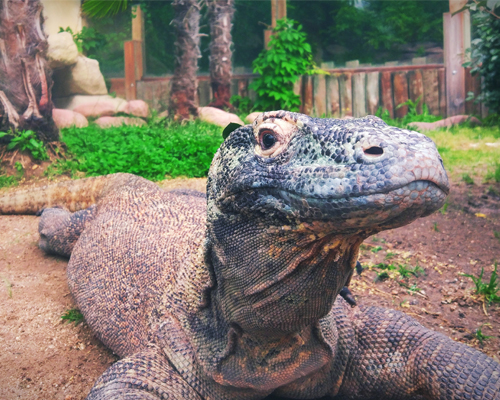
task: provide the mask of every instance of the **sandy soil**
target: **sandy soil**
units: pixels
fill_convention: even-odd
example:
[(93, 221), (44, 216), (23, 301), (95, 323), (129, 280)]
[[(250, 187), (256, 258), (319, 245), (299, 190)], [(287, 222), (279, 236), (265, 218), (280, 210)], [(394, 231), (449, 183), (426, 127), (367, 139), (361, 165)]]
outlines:
[[(424, 325), (477, 348), (498, 360), (500, 356), (500, 306), (496, 304), (487, 306), (480, 296), (474, 295), (472, 281), (460, 273), (479, 274), (484, 267), (486, 280), (490, 276), (494, 260), (500, 260), (500, 241), (494, 234), (500, 235), (500, 185), (489, 186), (466, 186), (454, 185), (446, 213), (438, 213), (402, 228), (382, 233), (368, 240), (363, 248), (360, 260), (366, 268), (362, 275), (353, 277), (351, 288), (359, 303), (386, 306), (404, 311)], [(61, 317), (66, 311), (75, 307), (66, 283), (65, 272), (67, 260), (45, 255), (37, 246), (37, 216), (0, 216), (0, 399), (83, 399), (97, 377), (118, 358), (96, 340), (86, 324), (75, 325), (62, 322)], [(393, 271), (389, 271), (389, 279), (374, 282), (380, 269), (369, 267), (380, 262), (396, 265), (421, 266), (426, 275), (402, 279)], [(165, 183), (167, 187), (193, 187), (199, 190), (204, 188), (204, 180), (184, 181), (175, 180)], [(480, 343), (475, 333), (478, 328), (489, 338)], [(418, 288), (412, 291), (407, 288)]]

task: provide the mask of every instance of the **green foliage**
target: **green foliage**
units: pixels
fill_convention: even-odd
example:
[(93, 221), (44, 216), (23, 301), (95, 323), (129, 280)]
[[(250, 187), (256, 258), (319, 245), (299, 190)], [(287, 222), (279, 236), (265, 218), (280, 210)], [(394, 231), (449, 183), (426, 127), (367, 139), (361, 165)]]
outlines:
[(293, 111), (299, 111), (300, 97), (293, 92), (293, 86), (299, 76), (314, 71), (314, 65), (310, 46), (306, 41), (306, 36), (300, 25), (296, 26), (296, 21), (284, 19), (278, 20), (269, 44), (269, 49), (264, 49), (253, 63), (254, 72), (261, 75), (251, 83), (251, 88), (255, 90), (258, 96), (254, 109), (265, 111), (283, 109)]
[(439, 232), (439, 230), (437, 222), (433, 222), (433, 229), (435, 232)]
[(488, 172), (485, 177), (485, 181), (488, 181), (493, 180), (496, 182), (500, 182), (500, 163), (496, 163), (496, 164), (493, 171), (488, 171)]
[(252, 101), (250, 98), (237, 95), (233, 95), (230, 99), (230, 103), (236, 108), (238, 114), (246, 114), (250, 113), (254, 106)]
[(414, 128), (410, 128), (409, 125), (412, 122), (434, 122), (442, 119), (442, 117), (433, 115), (429, 113), (429, 109), (425, 103), (422, 104), (422, 111), (420, 114), (418, 110), (421, 102), (421, 97), (418, 97), (415, 102), (410, 99), (403, 103), (398, 105), (396, 108), (400, 108), (404, 106), (408, 106), (408, 112), (403, 118), (393, 119), (390, 116), (388, 111), (381, 108), (377, 109), (376, 115), (389, 125), (399, 127), (405, 129), (410, 129), (414, 130)]
[(494, 269), (492, 272), (489, 282), (486, 283), (482, 281), (483, 276), (484, 272), (484, 268), (481, 269), (481, 273), (477, 277), (473, 275), (469, 274), (462, 274), (463, 276), (468, 277), (473, 281), (476, 287), (475, 290), (477, 294), (484, 296), (486, 303), (490, 304), (494, 302), (500, 302), (500, 296), (498, 295), (499, 287), (497, 271), (497, 261), (494, 264)]
[(382, 251), (382, 247), (381, 246), (377, 246), (373, 248), (372, 247), (371, 252), (376, 253), (380, 251), (381, 249)]
[(69, 323), (73, 322), (76, 326), (77, 325), (81, 323), (84, 322), (84, 317), (82, 313), (81, 313), (79, 309), (74, 308), (66, 311), (61, 317), (62, 320)]
[(13, 136), (7, 146), (7, 150), (12, 150), (17, 149), (21, 151), (27, 151), (31, 154), (34, 159), (41, 160), (46, 160), (49, 158), (46, 150), (44, 145), (42, 141), (37, 139), (36, 135), (33, 131), (29, 130), (25, 131), (11, 133), (5, 132), (0, 132), (0, 138), (7, 136)]
[(206, 176), (213, 156), (223, 140), (220, 127), (196, 121), (181, 125), (173, 123), (165, 127), (160, 125), (140, 127), (125, 126), (112, 128), (102, 129), (96, 126), (90, 126), (86, 128), (68, 128), (62, 130), (62, 140), (66, 143), (68, 150), (76, 157), (72, 164), (64, 163), (59, 166), (63, 168), (76, 169), (85, 172), (88, 176), (107, 174), (118, 172), (127, 172), (142, 176), (151, 180), (159, 180), (164, 179), (166, 175), (173, 177), (178, 176), (199, 177)]
[(483, 345), (485, 340), (492, 338), (492, 336), (488, 336), (483, 334), (482, 329), (483, 324), (480, 328), (476, 329), (475, 333), (474, 335), (481, 345)]
[(462, 180), (468, 185), (474, 185), (474, 181), (472, 177), (468, 174), (467, 173), (462, 175)]
[(107, 40), (105, 36), (97, 31), (95, 28), (83, 26), (81, 31), (75, 34), (70, 27), (64, 29), (61, 27), (59, 28), (59, 32), (68, 32), (73, 35), (73, 39), (78, 48), (79, 52), (91, 58), (96, 58), (96, 54), (104, 48), (107, 44)]
[(108, 16), (112, 16), (118, 13), (127, 9), (128, 4), (127, 0), (85, 0), (82, 5), (82, 11), (87, 15), (91, 17), (99, 18), (103, 18)]
[(499, 16), (500, 6), (500, 1), (494, 0), (490, 2), (483, 1), (475, 2), (470, 2), (467, 6), (472, 12), (472, 19), (474, 27), (474, 38), (471, 43), (470, 55), (471, 61), (463, 65), (471, 68), (471, 73), (481, 75), (483, 87), (480, 94), (476, 100), (483, 102), (495, 113), (500, 113), (500, 18), (494, 16), (490, 12), (495, 12)]

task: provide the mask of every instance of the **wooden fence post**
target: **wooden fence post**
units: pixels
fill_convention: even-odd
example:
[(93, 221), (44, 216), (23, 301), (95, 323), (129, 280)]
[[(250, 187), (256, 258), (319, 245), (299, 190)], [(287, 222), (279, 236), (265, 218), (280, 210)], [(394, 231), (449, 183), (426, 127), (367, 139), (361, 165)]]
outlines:
[(419, 101), (417, 105), (417, 111), (420, 115), (422, 112), (422, 104), (424, 100), (423, 97), (424, 90), (423, 85), (422, 70), (412, 70), (414, 71), (409, 71), (408, 75), (409, 85), (409, 95), (410, 99), (414, 102), (416, 102), (418, 98)]
[(366, 77), (366, 73), (362, 72), (360, 73), (353, 73), (353, 97), (352, 101), (353, 105), (353, 115), (355, 118), (367, 116), (366, 107), (366, 98), (365, 93)]
[(336, 118), (340, 117), (340, 104), (339, 89), (339, 85), (338, 78), (336, 74), (331, 75), (326, 77), (326, 103), (327, 113), (332, 117)]
[(308, 75), (302, 76), (302, 98), (301, 113), (308, 115), (311, 115), (313, 110), (313, 81), (312, 76)]
[(408, 112), (408, 106), (406, 105), (402, 106), (400, 105), (408, 101), (408, 88), (407, 73), (403, 71), (399, 71), (394, 73), (393, 78), (394, 95), (395, 111), (395, 116), (398, 118), (403, 118)]
[(371, 115), (375, 115), (378, 110), (379, 106), (379, 84), (380, 72), (368, 72), (366, 82), (366, 94), (367, 112)]
[(438, 73), (438, 71), (434, 69), (430, 70), (424, 70), (422, 71), (424, 91), (424, 103), (428, 106), (429, 112), (433, 115), (440, 115), (439, 98)]
[(385, 71), (381, 73), (380, 87), (381, 86), (382, 105), (384, 109), (388, 111), (390, 118), (394, 118), (394, 105), (392, 91), (392, 85), (391, 72)]
[(465, 113), (465, 71), (463, 67), (465, 49), (464, 46), (464, 21), (465, 13), (462, 12), (453, 16), (450, 12), (443, 15), (444, 33), (444, 61), (446, 69), (446, 86), (447, 116), (453, 116)]
[(341, 114), (341, 118), (348, 116), (352, 117), (352, 78), (351, 80), (352, 74), (350, 73), (343, 73), (339, 78), (340, 98)]
[(142, 60), (142, 42), (133, 40), (124, 42), (125, 74), (125, 92), (127, 100), (132, 100), (137, 98), (136, 82), (142, 78), (143, 71), (142, 67), (142, 63), (138, 63), (137, 60)]

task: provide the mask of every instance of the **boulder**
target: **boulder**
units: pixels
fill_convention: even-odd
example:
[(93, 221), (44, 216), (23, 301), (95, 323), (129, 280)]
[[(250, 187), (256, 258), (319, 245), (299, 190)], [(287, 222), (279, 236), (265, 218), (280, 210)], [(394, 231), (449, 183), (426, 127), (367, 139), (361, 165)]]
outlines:
[(99, 118), (94, 122), (102, 128), (117, 127), (124, 125), (133, 126), (144, 126), (148, 124), (142, 119), (134, 117), (117, 117), (105, 116)]
[(423, 132), (428, 131), (436, 130), (441, 128), (445, 128), (462, 123), (468, 121), (473, 125), (480, 125), (481, 123), (477, 118), (466, 115), (456, 115), (458, 116), (453, 116), (445, 119), (430, 123), (431, 122), (412, 122), (407, 125), (410, 127), (416, 129)]
[(96, 117), (110, 115), (114, 115), (120, 111), (118, 110), (126, 104), (126, 100), (119, 98), (114, 98), (108, 95), (94, 96), (77, 95), (73, 96), (52, 99), (56, 108), (66, 109), (78, 112), (86, 117)]
[(217, 125), (222, 127), (226, 127), (230, 123), (236, 123), (241, 125), (245, 125), (243, 121), (236, 115), (213, 107), (198, 107), (199, 118), (203, 121)]
[(76, 45), (71, 34), (68, 32), (60, 32), (60, 33), (49, 35), (47, 40), (48, 46), (46, 55), (50, 68), (57, 69), (76, 64), (79, 53)]
[(58, 109), (54, 108), (52, 111), (52, 116), (56, 126), (60, 129), (74, 126), (75, 127), (80, 128), (88, 126), (88, 122), (86, 118), (80, 113), (69, 110), (62, 109)]
[(98, 61), (82, 56), (78, 56), (76, 63), (59, 70), (53, 76), (54, 80), (53, 97), (63, 97), (76, 94), (93, 95), (102, 95), (107, 94), (107, 90), (104, 78), (100, 71)]
[(119, 108), (119, 112), (123, 112), (124, 113), (133, 115), (137, 117), (148, 118), (149, 116), (149, 106), (145, 101), (141, 100), (131, 100), (124, 104)]
[(246, 121), (251, 124), (252, 124), (259, 115), (263, 113), (261, 112), (253, 112), (251, 113), (245, 117), (245, 121)]

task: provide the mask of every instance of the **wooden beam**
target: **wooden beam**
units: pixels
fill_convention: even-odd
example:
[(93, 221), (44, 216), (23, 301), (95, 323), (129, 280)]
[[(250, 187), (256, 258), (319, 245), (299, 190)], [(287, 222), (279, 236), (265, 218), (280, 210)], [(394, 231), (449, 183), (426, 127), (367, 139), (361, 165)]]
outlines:
[(140, 45), (135, 45), (141, 47), (140, 51), (136, 51), (135, 58), (136, 56), (136, 64), (141, 66), (136, 67), (140, 72), (140, 76), (138, 80), (142, 79), (143, 74), (146, 69), (145, 62), (145, 31), (144, 14), (139, 4), (132, 7), (132, 40), (140, 42)]
[(338, 79), (337, 75), (333, 74), (326, 77), (326, 104), (327, 114), (332, 117), (336, 118), (340, 117), (340, 107), (339, 86)]
[(340, 75), (339, 80), (341, 111), (341, 118), (348, 116), (353, 117), (352, 104), (352, 74), (348, 73)]
[(402, 106), (403, 103), (407, 102), (408, 98), (408, 86), (407, 73), (402, 71), (394, 73), (393, 78), (394, 95), (395, 111), (395, 116), (398, 118), (403, 118), (408, 112), (408, 106), (406, 105)]
[(366, 83), (366, 98), (367, 112), (371, 115), (375, 115), (378, 109), (379, 105), (379, 80), (380, 76), (379, 72), (370, 72), (365, 75), (367, 76)]
[(124, 42), (125, 84), (125, 92), (127, 100), (132, 100), (137, 98), (136, 83), (138, 81), (143, 77), (143, 65), (137, 60), (142, 60), (142, 42), (140, 41), (131, 40)]
[(392, 73), (389, 71), (385, 71), (381, 73), (380, 85), (381, 87), (382, 105), (383, 109), (388, 111), (390, 118), (394, 118), (394, 106), (392, 90), (392, 81), (391, 77)]
[(312, 115), (313, 107), (313, 81), (312, 76), (306, 75), (302, 77), (302, 102), (301, 113), (308, 115)]
[(327, 112), (326, 105), (326, 84), (325, 75), (316, 75), (313, 77), (314, 103), (314, 112), (315, 116), (320, 117), (325, 117)]
[(451, 13), (445, 13), (443, 18), (444, 30), (444, 60), (446, 71), (446, 86), (447, 116), (453, 116), (465, 113), (465, 71), (463, 67), (465, 49), (464, 46), (464, 13), (455, 14), (453, 17)]
[(365, 93), (366, 79), (366, 73), (355, 73), (352, 78), (353, 92), (353, 97), (352, 101), (353, 105), (353, 115), (355, 118), (367, 116), (366, 107), (366, 97)]

